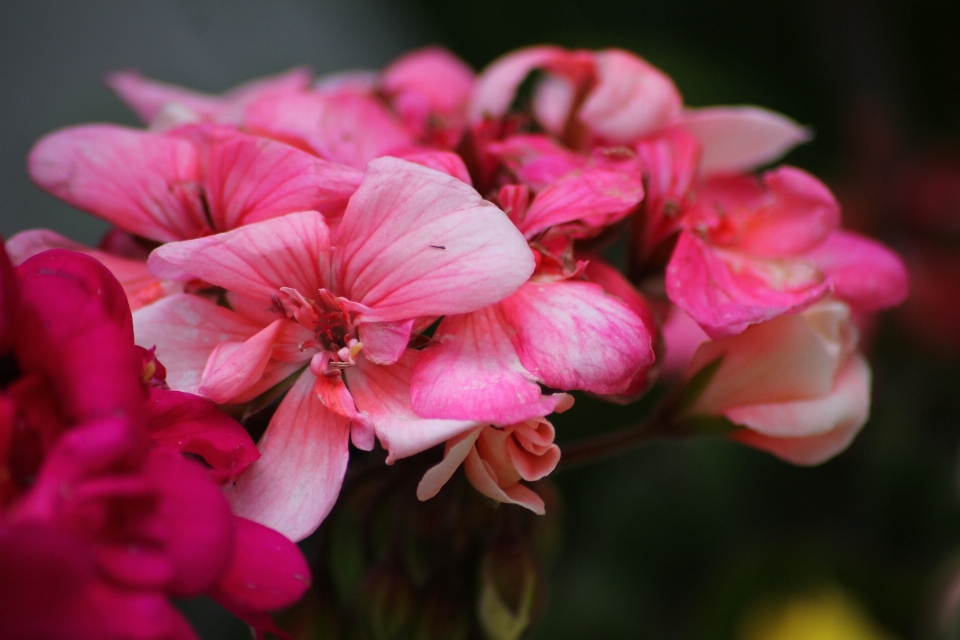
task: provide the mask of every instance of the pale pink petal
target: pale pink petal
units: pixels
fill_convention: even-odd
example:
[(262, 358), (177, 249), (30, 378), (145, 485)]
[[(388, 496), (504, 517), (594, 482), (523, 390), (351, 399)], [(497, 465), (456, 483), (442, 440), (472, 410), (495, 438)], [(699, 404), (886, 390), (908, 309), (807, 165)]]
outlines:
[(84, 125), (60, 130), (43, 137), (32, 149), (28, 159), (29, 173), (36, 184), (71, 205), (93, 214), (127, 231), (161, 242), (198, 237), (209, 229), (197, 193), (200, 172), (199, 153), (189, 141), (112, 125)]
[(568, 78), (552, 75), (546, 75), (537, 84), (534, 90), (532, 102), (532, 108), (537, 120), (551, 136), (561, 137), (568, 122), (569, 117), (575, 103), (577, 90), (576, 84)]
[(502, 488), (497, 484), (495, 473), (488, 463), (482, 460), (475, 449), (471, 449), (464, 463), (464, 469), (468, 479), (475, 488), (485, 495), (497, 501), (510, 504), (516, 504), (524, 507), (542, 516), (545, 512), (545, 506), (542, 499), (530, 489), (518, 482), (508, 487)]
[(224, 342), (218, 345), (211, 354), (203, 373), (199, 393), (219, 404), (227, 403), (246, 390), (260, 379), (272, 354), (274, 344), (283, 324), (290, 323), (288, 319), (278, 319), (242, 343), (238, 342)]
[(800, 314), (782, 316), (774, 320), (752, 326), (739, 335), (704, 343), (696, 351), (689, 366), (689, 376), (723, 355), (723, 360), (718, 371), (690, 410), (693, 414), (715, 414), (735, 406), (790, 402), (813, 399), (829, 393), (838, 370), (848, 352), (850, 339), (843, 330), (850, 325), (849, 310), (840, 303), (833, 302), (820, 307), (812, 319)]
[(475, 123), (486, 117), (498, 118), (505, 115), (514, 99), (517, 90), (529, 73), (535, 69), (546, 66), (569, 54), (564, 49), (553, 46), (530, 47), (506, 54), (490, 64), (477, 79), (468, 112), (470, 121)]
[(529, 481), (536, 481), (553, 472), (559, 462), (561, 455), (559, 447), (554, 444), (555, 431), (552, 424), (545, 419), (527, 421), (518, 425), (514, 425), (513, 437), (505, 440), (506, 451), (513, 466), (522, 479)]
[(605, 293), (601, 287), (590, 283), (569, 280), (550, 283), (527, 282), (518, 292), (502, 301), (505, 317), (513, 331), (513, 341), (524, 367), (550, 387), (567, 390), (580, 389), (602, 394), (624, 393), (637, 373), (653, 363), (652, 337), (645, 323), (619, 299)]
[(262, 456), (225, 491), (236, 514), (277, 530), (291, 540), (298, 541), (313, 533), (330, 511), (339, 493), (348, 462), (349, 421), (324, 407), (314, 389), (316, 377), (305, 372), (292, 387), (280, 405), (258, 446)]
[(445, 449), (443, 460), (426, 472), (417, 487), (417, 496), (419, 500), (423, 501), (434, 497), (452, 476), (463, 461), (472, 450), (478, 437), (485, 427), (480, 427), (454, 437), (449, 440)]
[(608, 49), (595, 54), (598, 77), (597, 86), (591, 91), (578, 114), (579, 119), (605, 140), (616, 143), (627, 143), (670, 124), (680, 114), (682, 99), (671, 79), (665, 74), (634, 54), (622, 50)]
[(151, 271), (162, 276), (172, 270), (180, 270), (192, 276), (234, 292), (260, 300), (267, 306), (281, 287), (293, 288), (309, 298), (317, 295), (317, 291), (328, 283), (330, 245), (329, 230), (320, 213), (309, 211), (288, 215), (241, 227), (232, 231), (193, 240), (166, 244), (153, 251), (148, 262)]
[(498, 304), (470, 314), (446, 317), (435, 332), (434, 343), (423, 350), (411, 381), (411, 405), (418, 414), (428, 417), (488, 422), (505, 425), (550, 414), (566, 394), (543, 395), (535, 375), (523, 367), (510, 337), (514, 329), (507, 321)]
[(147, 123), (152, 123), (164, 109), (172, 105), (182, 107), (199, 121), (216, 120), (240, 125), (245, 107), (254, 100), (271, 94), (292, 92), (305, 89), (310, 81), (310, 71), (302, 66), (276, 75), (258, 79), (245, 83), (220, 96), (198, 92), (181, 87), (145, 78), (137, 71), (117, 72), (107, 75), (106, 84)]
[(667, 379), (679, 379), (686, 373), (694, 354), (699, 346), (710, 339), (692, 318), (681, 309), (671, 304), (666, 319), (663, 324), (661, 332), (665, 346), (665, 355), (660, 361), (661, 374)]
[(577, 223), (575, 228), (565, 230), (578, 236), (598, 233), (606, 226), (614, 223), (629, 214), (645, 196), (638, 167), (613, 164), (609, 166), (588, 166), (568, 174), (536, 195), (519, 226), (520, 230), (528, 240), (556, 225)]
[(834, 456), (846, 448), (866, 421), (869, 415), (871, 374), (869, 366), (863, 357), (856, 353), (838, 374), (832, 391), (825, 396), (801, 402), (746, 406), (729, 409), (725, 414), (734, 423), (749, 427), (745, 431), (734, 433), (734, 438), (748, 445), (765, 450), (794, 464), (809, 465), (818, 464)]
[(194, 295), (178, 294), (163, 299), (132, 314), (136, 344), (148, 349), (156, 346), (156, 356), (167, 368), (167, 382), (171, 389), (193, 393), (197, 393), (201, 383), (201, 378), (211, 352), (222, 342), (243, 342), (262, 329), (262, 325), (253, 322), (234, 312)]
[(375, 427), (377, 436), (388, 453), (387, 463), (421, 452), (475, 427), (477, 422), (425, 418), (412, 411), (410, 397), (411, 377), (420, 353), (409, 349), (396, 364), (384, 366), (373, 364), (361, 356), (356, 365), (345, 372), (347, 384), (358, 409), (369, 418)]
[(209, 152), (205, 191), (214, 225), (219, 231), (228, 231), (239, 226), (294, 212), (313, 210), (336, 217), (342, 214), (349, 198), (359, 185), (363, 174), (360, 170), (324, 160), (283, 143), (234, 131), (214, 133)]
[(830, 285), (811, 261), (800, 258), (764, 260), (732, 252), (713, 249), (692, 233), (686, 231), (681, 233), (666, 271), (666, 286), (668, 298), (696, 321), (713, 339), (740, 333), (749, 325), (769, 320), (783, 314), (802, 310), (828, 293)]
[(698, 138), (704, 150), (700, 168), (702, 174), (738, 173), (752, 170), (779, 158), (796, 146), (812, 139), (812, 132), (784, 115), (763, 108), (752, 106), (712, 107), (700, 109), (686, 109), (680, 116), (676, 124)]
[(905, 265), (896, 253), (881, 243), (852, 232), (836, 231), (828, 237), (826, 241), (810, 253), (810, 257), (824, 273), (832, 288), (833, 295), (851, 305), (857, 312), (869, 313), (900, 304), (906, 298), (909, 291), (909, 279)]
[(351, 421), (351, 438), (355, 446), (363, 450), (372, 450), (375, 443), (375, 424), (364, 414), (359, 412), (354, 399), (346, 386), (342, 376), (331, 376), (321, 375), (317, 377), (314, 389), (318, 397), (325, 407), (336, 414)]
[(413, 137), (375, 97), (350, 93), (327, 95), (315, 93), (278, 94), (257, 101), (247, 110), (246, 125), (253, 132), (307, 148), (323, 158), (361, 169), (372, 159), (385, 155), (396, 149), (408, 148), (414, 144)]
[(434, 169), (458, 179), (463, 182), (472, 186), (472, 180), (466, 167), (461, 157), (453, 152), (417, 149), (394, 152), (392, 156), (423, 166)]
[(386, 365), (397, 362), (405, 350), (409, 342), (414, 321), (410, 319), (405, 321), (364, 323), (359, 326), (359, 338), (363, 345), (363, 356), (375, 364)]
[(534, 270), (534, 261), (526, 242), (504, 213), (463, 182), (428, 168), (390, 157), (371, 161), (361, 186), (351, 199), (338, 231), (334, 270), (339, 294), (371, 309), (360, 321), (384, 321), (403, 320), (420, 316), (469, 312), (495, 302), (516, 290)]
[(132, 312), (163, 297), (181, 292), (183, 288), (180, 284), (159, 279), (148, 270), (145, 261), (126, 258), (103, 251), (93, 249), (72, 241), (52, 231), (44, 229), (35, 229), (18, 233), (8, 240), (6, 248), (12, 263), (18, 265), (30, 257), (50, 249), (61, 248), (86, 254), (96, 259), (108, 269), (117, 279), (123, 288)]
[(399, 58), (384, 70), (381, 79), (381, 87), (406, 126), (425, 142), (431, 142), (442, 147), (451, 147), (457, 143), (465, 125), (467, 104), (471, 96), (474, 82), (474, 72), (461, 60), (445, 49), (438, 47), (429, 47), (411, 52)]

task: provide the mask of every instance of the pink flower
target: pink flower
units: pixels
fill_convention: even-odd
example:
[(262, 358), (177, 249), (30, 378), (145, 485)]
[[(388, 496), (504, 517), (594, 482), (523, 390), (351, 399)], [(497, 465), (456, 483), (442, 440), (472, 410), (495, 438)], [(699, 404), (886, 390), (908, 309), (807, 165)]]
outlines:
[[(170, 448), (153, 444), (146, 429), (147, 420), (159, 432), (169, 428), (178, 413), (177, 401), (168, 402), (166, 415), (146, 405), (148, 390), (141, 377), (144, 361), (133, 342), (130, 312), (119, 284), (94, 260), (68, 251), (51, 251), (27, 260), (14, 274), (4, 255), (0, 255), (0, 350), (5, 364), (0, 385), (0, 558), (0, 635), (7, 637), (56, 638), (195, 638), (194, 634), (167, 598), (234, 591), (231, 574), (245, 570), (255, 593), (246, 609), (234, 609), (262, 628), (270, 627), (266, 612), (296, 601), (309, 583), (309, 573), (296, 547), (286, 540), (283, 559), (271, 568), (259, 568), (250, 560), (261, 552), (236, 533), (248, 526), (236, 519), (208, 471)], [(226, 467), (246, 464), (241, 457), (253, 447), (240, 427), (224, 416), (204, 416), (188, 408), (193, 429), (179, 425), (186, 448), (217, 462), (217, 453), (202, 442), (222, 442), (224, 433), (232, 432), (233, 452), (219, 450)], [(280, 584), (268, 594), (261, 586), (267, 579)]]
[[(182, 127), (161, 135), (113, 125), (81, 125), (48, 134), (35, 145), (28, 160), (31, 177), (40, 186), (70, 204), (99, 217), (132, 234), (159, 243), (195, 238), (296, 211), (317, 210), (327, 214), (334, 224), (360, 181), (362, 172), (326, 161), (279, 142), (251, 136), (223, 126)], [(134, 309), (184, 289), (151, 275), (142, 260), (85, 248), (46, 230), (33, 230), (11, 237), (8, 247), (16, 263), (49, 248), (79, 249), (101, 260), (123, 284)]]
[(696, 350), (688, 369), (688, 377), (721, 358), (719, 366), (702, 392), (687, 412), (689, 416), (722, 416), (743, 429), (731, 433), (732, 438), (797, 464), (819, 464), (847, 447), (868, 417), (870, 394), (870, 369), (864, 358), (855, 351), (858, 337), (848, 306), (837, 300), (825, 300), (801, 313), (783, 316), (751, 326), (738, 335), (705, 342)]
[(521, 505), (540, 515), (545, 513), (543, 500), (534, 492), (519, 481), (537, 481), (553, 471), (560, 459), (560, 449), (553, 443), (555, 431), (552, 425), (542, 417), (502, 427), (481, 426), (450, 439), (446, 444), (443, 461), (426, 472), (417, 489), (417, 496), (421, 501), (434, 497), (462, 463), (467, 477), (478, 491), (499, 502)]
[(830, 191), (819, 181), (799, 169), (784, 167), (765, 173), (759, 181), (747, 176), (708, 179), (696, 194), (696, 204), (685, 213), (682, 230), (666, 271), (667, 296), (714, 338), (737, 334), (752, 324), (802, 310), (831, 292), (861, 311), (873, 311), (902, 301), (907, 291), (906, 271), (896, 254), (876, 242), (839, 230), (840, 208)]
[(470, 427), (471, 423), (420, 419), (409, 408), (409, 371), (419, 354), (406, 349), (417, 319), (469, 312), (488, 305), (517, 290), (535, 267), (525, 241), (503, 214), (463, 182), (426, 168), (391, 157), (372, 160), (333, 237), (319, 212), (297, 213), (198, 240), (167, 244), (154, 251), (149, 262), (156, 274), (183, 273), (224, 288), (234, 312), (195, 296), (176, 295), (140, 311), (137, 318), (137, 339), (144, 346), (156, 345), (158, 357), (166, 363), (171, 388), (201, 393), (222, 404), (250, 401), (289, 377), (294, 381), (260, 443), (262, 457), (240, 477), (229, 493), (238, 513), (277, 528), (291, 538), (303, 538), (318, 526), (335, 501), (346, 467), (350, 434), (356, 446), (371, 449), (375, 433), (395, 456), (398, 448), (418, 452)]

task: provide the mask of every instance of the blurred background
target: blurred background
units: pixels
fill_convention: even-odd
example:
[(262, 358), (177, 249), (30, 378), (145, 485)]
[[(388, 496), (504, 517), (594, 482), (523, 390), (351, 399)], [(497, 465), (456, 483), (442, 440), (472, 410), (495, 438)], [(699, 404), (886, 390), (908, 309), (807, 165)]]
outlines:
[[(617, 0), (152, 0), (1, 1), (0, 9), (0, 231), (6, 236), (31, 227), (49, 227), (83, 243), (94, 244), (107, 225), (63, 205), (30, 184), (23, 164), (34, 140), (58, 127), (90, 121), (137, 122), (100, 83), (104, 71), (136, 67), (150, 77), (216, 92), (245, 80), (305, 63), (319, 73), (355, 68), (379, 68), (410, 48), (439, 42), (479, 69), (509, 49), (542, 42), (589, 48), (616, 46), (635, 51), (673, 76), (689, 106), (751, 103), (777, 110), (813, 128), (816, 138), (786, 159), (827, 180), (844, 204), (845, 224), (877, 236), (904, 253), (912, 270), (913, 294), (905, 306), (883, 318), (868, 333), (875, 376), (873, 416), (849, 451), (814, 469), (795, 468), (761, 453), (719, 440), (650, 445), (610, 461), (557, 474), (557, 543), (547, 570), (547, 600), (529, 638), (644, 638), (740, 640), (960, 638), (953, 618), (960, 561), (960, 31), (960, 5), (952, 0), (799, 0), (793, 3)], [(557, 420), (559, 444), (633, 422), (646, 407), (614, 407), (580, 397), (574, 409)], [(206, 638), (242, 637), (243, 627), (194, 602), (184, 603)]]

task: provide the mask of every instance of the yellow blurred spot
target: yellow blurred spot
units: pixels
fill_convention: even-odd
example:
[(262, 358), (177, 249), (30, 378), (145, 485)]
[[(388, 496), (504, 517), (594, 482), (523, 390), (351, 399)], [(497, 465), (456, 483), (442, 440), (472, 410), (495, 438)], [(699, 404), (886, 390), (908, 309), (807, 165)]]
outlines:
[(820, 592), (762, 604), (749, 612), (741, 622), (738, 640), (894, 640), (893, 636), (882, 630), (853, 598), (839, 589), (832, 588)]

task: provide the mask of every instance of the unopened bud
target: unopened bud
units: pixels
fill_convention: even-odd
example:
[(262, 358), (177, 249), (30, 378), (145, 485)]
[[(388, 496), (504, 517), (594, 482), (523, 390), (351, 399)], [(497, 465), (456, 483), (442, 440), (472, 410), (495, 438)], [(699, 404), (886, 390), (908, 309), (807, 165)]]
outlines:
[(375, 640), (392, 640), (406, 637), (412, 619), (417, 597), (415, 587), (402, 569), (394, 562), (385, 562), (372, 568), (364, 578), (361, 587), (360, 601), (372, 636)]
[(538, 579), (536, 566), (524, 544), (518, 540), (502, 539), (493, 545), (482, 562), (480, 573), (481, 582), (478, 606), (478, 617), (487, 637), (493, 640), (518, 640), (532, 622)]

